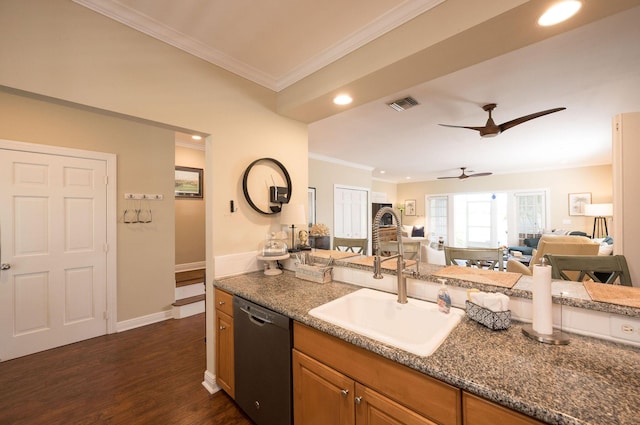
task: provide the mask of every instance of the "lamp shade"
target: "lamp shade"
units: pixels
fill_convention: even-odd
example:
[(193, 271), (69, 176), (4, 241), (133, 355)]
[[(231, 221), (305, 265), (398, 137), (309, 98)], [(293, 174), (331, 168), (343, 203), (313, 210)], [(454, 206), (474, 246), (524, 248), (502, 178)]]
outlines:
[(283, 204), (282, 207), (280, 220), (280, 224), (287, 225), (306, 224), (307, 222), (304, 206), (303, 204)]
[(604, 203), (602, 204), (586, 204), (584, 210), (584, 215), (592, 217), (611, 217), (613, 214), (613, 205), (610, 203)]

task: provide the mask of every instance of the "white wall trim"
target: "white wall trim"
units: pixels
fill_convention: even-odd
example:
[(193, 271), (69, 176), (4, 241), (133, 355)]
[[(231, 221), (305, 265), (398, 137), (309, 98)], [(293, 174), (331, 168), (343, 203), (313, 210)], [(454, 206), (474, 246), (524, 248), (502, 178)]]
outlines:
[(117, 332), (122, 332), (130, 330), (155, 323), (174, 318), (173, 317), (173, 311), (170, 309), (148, 315), (122, 321), (117, 323)]
[(206, 268), (206, 261), (199, 261), (199, 262), (176, 264), (175, 268), (175, 272), (181, 272), (185, 271), (196, 270)]
[(47, 154), (105, 161), (107, 174), (106, 203), (106, 240), (108, 248), (106, 255), (106, 275), (107, 327), (107, 333), (117, 332), (117, 183), (117, 158), (115, 154), (41, 144), (23, 142), (0, 139), (0, 148), (10, 150)]
[(204, 379), (202, 383), (202, 384), (207, 390), (210, 394), (214, 394), (222, 389), (217, 385), (216, 375), (208, 370), (205, 370), (204, 375)]

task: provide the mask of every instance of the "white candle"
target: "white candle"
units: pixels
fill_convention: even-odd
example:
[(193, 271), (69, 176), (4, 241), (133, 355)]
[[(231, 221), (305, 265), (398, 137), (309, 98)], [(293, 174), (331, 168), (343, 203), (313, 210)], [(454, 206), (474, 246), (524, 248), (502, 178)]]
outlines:
[(540, 334), (549, 335), (553, 334), (552, 315), (551, 275), (552, 267), (544, 265), (534, 265), (533, 272), (533, 330)]

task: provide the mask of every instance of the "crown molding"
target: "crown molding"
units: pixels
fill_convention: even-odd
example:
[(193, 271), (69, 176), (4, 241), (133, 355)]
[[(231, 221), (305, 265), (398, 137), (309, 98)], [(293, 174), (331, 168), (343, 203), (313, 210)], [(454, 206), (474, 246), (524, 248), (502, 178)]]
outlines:
[(143, 33), (213, 64), (262, 86), (277, 92), (289, 86), (363, 46), (373, 40), (440, 4), (446, 0), (406, 0), (400, 5), (381, 16), (370, 24), (355, 32), (340, 42), (328, 48), (281, 76), (274, 76), (202, 43), (120, 3), (116, 0), (72, 0), (76, 3)]
[(370, 166), (347, 161), (311, 152), (308, 153), (308, 158), (317, 160), (336, 164), (353, 168), (361, 169), (369, 171), (374, 171), (375, 167)]

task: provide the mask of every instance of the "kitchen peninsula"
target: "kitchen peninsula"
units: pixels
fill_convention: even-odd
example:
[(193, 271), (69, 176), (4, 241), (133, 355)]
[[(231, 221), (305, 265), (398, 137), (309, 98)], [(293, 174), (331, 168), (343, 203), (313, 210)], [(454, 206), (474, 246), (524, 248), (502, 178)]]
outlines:
[(495, 332), (465, 318), (430, 357), (420, 357), (394, 348), (312, 317), (308, 313), (311, 309), (359, 289), (359, 286), (337, 282), (318, 284), (297, 279), (292, 272), (286, 271), (281, 276), (267, 276), (259, 272), (222, 279), (215, 282), (217, 288), (250, 300), (292, 318), (298, 327), (302, 326), (348, 343), (458, 389), (462, 395), (458, 399), (461, 415), (465, 415), (466, 401), (475, 396), (497, 408), (506, 408), (545, 423), (578, 425), (635, 424), (640, 407), (640, 348), (584, 336), (573, 335), (568, 346), (553, 346), (539, 343), (523, 336), (521, 323), (513, 322), (508, 330)]

